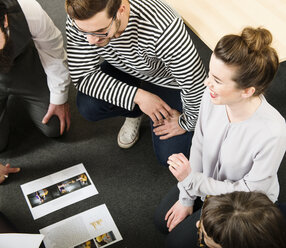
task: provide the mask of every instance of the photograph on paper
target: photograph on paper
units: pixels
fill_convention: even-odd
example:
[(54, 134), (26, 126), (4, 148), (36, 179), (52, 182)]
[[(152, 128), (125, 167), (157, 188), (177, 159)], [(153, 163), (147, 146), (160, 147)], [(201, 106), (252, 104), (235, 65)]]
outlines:
[(25, 184), (21, 185), (22, 190), (28, 205), (34, 218), (35, 219), (39, 218), (54, 211), (97, 194), (98, 192), (83, 165), (84, 164), (80, 164), (61, 171)]
[(83, 173), (75, 177), (70, 178), (66, 180), (43, 189), (41, 189), (28, 195), (28, 198), (32, 207), (32, 208), (36, 206), (41, 205), (55, 199), (67, 194), (73, 192), (89, 185), (91, 185), (90, 181), (88, 179), (87, 175)]
[(112, 217), (105, 204), (96, 207), (46, 227), (40, 230), (40, 233), (45, 235), (44, 242), (46, 248), (84, 248), (91, 247), (102, 248), (111, 245), (116, 242), (122, 240), (122, 237)]

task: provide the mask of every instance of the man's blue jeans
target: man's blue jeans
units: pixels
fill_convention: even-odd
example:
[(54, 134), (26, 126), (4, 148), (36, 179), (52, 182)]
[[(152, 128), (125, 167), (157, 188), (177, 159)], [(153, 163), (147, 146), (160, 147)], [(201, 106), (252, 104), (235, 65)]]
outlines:
[[(95, 98), (91, 97), (80, 92), (77, 93), (77, 107), (82, 116), (88, 120), (95, 121), (118, 116), (131, 117), (139, 117), (142, 113), (138, 105), (136, 105), (132, 112), (125, 109)], [(182, 112), (182, 105), (180, 95), (180, 90), (161, 87), (147, 82), (143, 82), (138, 79), (115, 68), (105, 61), (101, 65), (101, 70), (106, 73), (115, 78), (130, 85), (138, 87), (157, 95), (163, 100), (172, 108)], [(183, 153), (188, 159), (189, 157), (190, 149), (193, 132), (187, 132), (182, 135), (175, 136), (166, 140), (160, 140), (159, 137), (154, 134), (153, 129), (153, 123), (150, 118), (152, 137), (153, 145), (155, 153), (160, 163), (165, 166), (168, 166), (167, 161), (169, 156), (175, 153)]]

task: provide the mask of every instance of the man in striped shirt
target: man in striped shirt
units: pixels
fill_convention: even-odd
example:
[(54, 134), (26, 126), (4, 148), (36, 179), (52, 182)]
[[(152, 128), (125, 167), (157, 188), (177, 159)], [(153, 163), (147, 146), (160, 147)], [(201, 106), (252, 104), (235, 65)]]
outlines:
[[(80, 113), (87, 119), (93, 121), (116, 116), (123, 116), (127, 117), (118, 135), (118, 145), (123, 148), (129, 148), (136, 142), (139, 136), (139, 128), (143, 112), (151, 118), (151, 126), (154, 149), (157, 157), (162, 164), (167, 165), (168, 158), (171, 154), (182, 152), (188, 157), (193, 133), (198, 114), (201, 97), (204, 89), (205, 70), (203, 65), (181, 19), (174, 12), (169, 6), (159, 0), (66, 0), (66, 9), (68, 16), (66, 27), (68, 60), (71, 77), (78, 90), (77, 103)], [(101, 58), (105, 61), (100, 64)]]

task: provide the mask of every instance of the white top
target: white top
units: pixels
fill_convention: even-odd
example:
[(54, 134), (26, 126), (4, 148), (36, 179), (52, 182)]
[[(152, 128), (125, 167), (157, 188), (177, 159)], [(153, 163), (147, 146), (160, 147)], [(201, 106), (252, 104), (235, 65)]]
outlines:
[(63, 39), (60, 31), (56, 27), (50, 18), (47, 14), (42, 8), (39, 3), (34, 0), (18, 0), (26, 19), (36, 48), (39, 54), (40, 59), (43, 67), (47, 76), (47, 80), (50, 91), (50, 103), (57, 104), (57, 105), (62, 104), (66, 102), (68, 98), (68, 88), (70, 81), (69, 72), (67, 68), (66, 59), (66, 53), (63, 47)]
[(225, 105), (214, 105), (211, 100), (208, 88), (204, 94), (202, 101), (198, 120), (193, 138), (190, 156), (190, 163), (192, 170), (189, 176), (184, 180), (178, 184), (180, 191), (180, 200), (183, 205), (191, 206), (197, 195), (203, 198), (207, 195), (216, 195), (236, 191), (263, 191), (273, 202), (277, 201), (279, 193), (279, 185), (277, 176), (277, 172), (286, 150), (286, 128), (285, 119), (280, 115), (278, 111), (269, 104), (263, 96), (261, 97), (262, 103), (253, 115), (248, 119), (244, 121), (236, 123), (230, 123), (226, 111)]

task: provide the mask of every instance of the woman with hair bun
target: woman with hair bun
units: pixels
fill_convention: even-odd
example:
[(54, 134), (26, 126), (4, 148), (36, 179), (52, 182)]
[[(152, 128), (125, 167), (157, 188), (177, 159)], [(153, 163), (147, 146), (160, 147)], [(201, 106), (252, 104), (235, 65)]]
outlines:
[(199, 219), (202, 202), (206, 195), (218, 195), (238, 191), (260, 191), (265, 193), (272, 202), (276, 202), (279, 194), (279, 187), (277, 172), (286, 150), (286, 127), (285, 120), (274, 107), (269, 104), (263, 95), (273, 79), (278, 68), (279, 60), (276, 51), (271, 47), (272, 37), (271, 33), (263, 28), (256, 28), (246, 27), (240, 35), (227, 35), (219, 40), (210, 59), (209, 74), (205, 82), (207, 88), (202, 99), (199, 116), (194, 135), (189, 160), (182, 154), (174, 154), (170, 156), (168, 162), (170, 171), (178, 181), (178, 185), (172, 189), (162, 201), (157, 209), (155, 216), (155, 223), (159, 230), (167, 234), (166, 247), (196, 247), (196, 232), (195, 223)]

